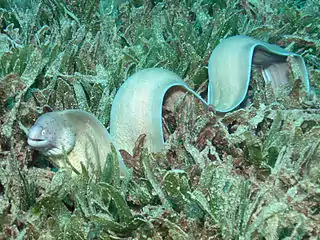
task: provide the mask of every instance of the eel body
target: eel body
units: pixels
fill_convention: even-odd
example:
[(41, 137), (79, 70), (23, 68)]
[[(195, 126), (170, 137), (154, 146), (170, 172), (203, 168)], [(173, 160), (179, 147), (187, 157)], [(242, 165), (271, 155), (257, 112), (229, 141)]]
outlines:
[(309, 81), (306, 67), (303, 58), (299, 55), (288, 51), (276, 45), (268, 43), (245, 36), (234, 36), (229, 38), (222, 40), (213, 51), (210, 57), (208, 68), (209, 79), (208, 94), (208, 103), (215, 106), (216, 111), (221, 112), (229, 112), (236, 108), (244, 99), (247, 93), (250, 81), (251, 72), (252, 66), (260, 67), (262, 71), (264, 80), (271, 85), (274, 89), (278, 88), (282, 85), (291, 84), (289, 78), (289, 65), (287, 62), (287, 57), (290, 56), (294, 58), (298, 65), (299, 71), (304, 85), (307, 92), (310, 91)]
[[(309, 94), (310, 89), (307, 71), (303, 58), (299, 55), (288, 51), (278, 46), (267, 43), (245, 36), (235, 36), (224, 40), (212, 51), (208, 67), (209, 81), (208, 90), (208, 103), (191, 89), (187, 85), (181, 78), (171, 71), (159, 68), (150, 68), (139, 71), (126, 80), (117, 93), (112, 105), (110, 121), (110, 136), (102, 124), (91, 114), (78, 110), (70, 110), (45, 114), (39, 118), (30, 130), (28, 137), (28, 142), (30, 146), (52, 157), (63, 155), (63, 149), (67, 152), (70, 162), (77, 170), (81, 170), (80, 161), (88, 168), (98, 169), (104, 166), (106, 157), (111, 151), (112, 138), (116, 146), (132, 154), (135, 142), (141, 134), (146, 134), (146, 146), (150, 152), (160, 152), (164, 147), (164, 139), (162, 127), (162, 106), (165, 102), (169, 106), (174, 106), (174, 102), (180, 97), (189, 94), (199, 99), (206, 105), (212, 104), (217, 112), (227, 112), (236, 108), (244, 99), (248, 90), (252, 66), (261, 67), (264, 80), (275, 89), (285, 84), (291, 84), (289, 78), (289, 66), (287, 62), (288, 55), (295, 58), (306, 90)], [(120, 171), (125, 172), (124, 162), (120, 161)], [(63, 162), (58, 162), (59, 167), (66, 167)]]
[[(141, 134), (146, 134), (146, 147), (152, 152), (157, 152), (161, 151), (164, 144), (162, 125), (162, 106), (166, 101), (166, 105), (173, 107), (175, 101), (187, 93), (191, 93), (197, 96), (205, 104), (204, 100), (192, 90), (187, 85), (180, 77), (171, 71), (159, 68), (148, 68), (140, 71), (134, 74), (125, 81), (118, 91), (114, 99), (112, 106), (110, 120), (110, 135), (117, 145), (131, 154), (137, 139)], [(171, 94), (167, 94), (169, 90)]]
[(292, 56), (297, 61), (300, 74), (306, 90), (309, 94), (310, 89), (308, 76), (306, 67), (303, 59), (300, 55), (287, 51), (279, 46), (260, 41), (246, 36), (235, 36), (223, 40), (213, 51), (210, 58), (208, 66), (209, 81), (208, 90), (208, 101), (203, 100), (200, 96), (190, 89), (182, 79), (174, 73), (164, 69), (158, 68), (143, 69), (135, 73), (125, 81), (116, 94), (111, 110), (110, 135), (118, 146), (123, 149), (132, 154), (135, 141), (141, 134), (146, 134), (146, 147), (152, 152), (156, 152), (161, 151), (164, 147), (164, 139), (162, 129), (162, 106), (165, 101), (169, 101), (173, 102), (176, 98), (172, 98), (172, 96), (184, 94), (188, 93), (200, 99), (204, 104), (213, 105), (216, 112), (228, 112), (234, 110), (244, 99), (247, 93), (250, 81), (251, 71), (252, 66), (258, 67), (262, 69), (262, 75), (265, 81), (270, 84), (275, 89), (287, 84), (292, 85), (289, 79), (289, 65), (287, 61), (287, 56)]

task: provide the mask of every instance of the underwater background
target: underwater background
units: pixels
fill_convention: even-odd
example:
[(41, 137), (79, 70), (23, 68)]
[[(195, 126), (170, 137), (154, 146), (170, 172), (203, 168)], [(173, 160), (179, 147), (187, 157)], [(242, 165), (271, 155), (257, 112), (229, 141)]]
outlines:
[[(131, 0), (107, 1), (91, 0), (0, 0), (0, 235), (0, 239), (312, 239), (319, 239), (320, 227), (320, 101), (320, 2), (316, 0), (198, 0)], [(69, 109), (81, 109), (93, 113), (107, 128), (110, 124), (110, 111), (116, 92), (127, 78), (141, 69), (156, 67), (169, 69), (184, 79), (191, 88), (206, 99), (208, 80), (208, 61), (211, 53), (221, 40), (236, 35), (244, 35), (280, 46), (303, 57), (309, 74), (311, 95), (306, 94), (293, 66), (289, 76), (294, 85), (277, 94), (264, 84), (260, 69), (252, 69), (250, 86), (245, 103), (230, 113), (220, 114), (202, 107), (198, 102), (183, 102), (174, 113), (163, 109), (166, 144), (165, 150), (160, 153), (153, 153), (144, 148), (144, 136), (138, 138), (132, 154), (122, 151), (122, 157), (133, 172), (122, 180), (117, 170), (118, 159), (114, 152), (108, 156), (106, 170), (94, 180), (85, 169), (75, 178), (65, 169), (57, 169), (46, 157), (31, 149), (27, 143), (27, 132), (36, 119), (45, 112)]]

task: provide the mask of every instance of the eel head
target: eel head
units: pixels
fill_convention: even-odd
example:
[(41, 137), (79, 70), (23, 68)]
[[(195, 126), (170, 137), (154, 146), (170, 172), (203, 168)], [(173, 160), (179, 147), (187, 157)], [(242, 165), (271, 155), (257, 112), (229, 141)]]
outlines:
[(33, 148), (41, 152), (45, 155), (50, 156), (55, 156), (62, 155), (65, 153), (69, 153), (73, 148), (75, 144), (76, 137), (68, 123), (64, 120), (63, 116), (56, 112), (46, 113), (39, 117), (35, 123), (30, 129), (28, 133), (28, 144)]

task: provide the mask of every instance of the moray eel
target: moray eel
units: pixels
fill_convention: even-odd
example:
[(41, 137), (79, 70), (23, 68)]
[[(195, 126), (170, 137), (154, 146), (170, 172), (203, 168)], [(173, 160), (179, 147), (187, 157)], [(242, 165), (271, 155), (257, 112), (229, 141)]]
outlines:
[[(70, 167), (63, 158), (63, 156), (66, 152), (70, 163), (78, 172), (82, 172), (80, 160), (89, 172), (97, 172), (104, 169), (106, 162), (107, 155), (112, 152), (111, 147), (112, 142), (109, 134), (105, 128), (99, 120), (91, 114), (87, 112), (79, 110), (66, 110), (64, 111), (51, 112), (41, 115), (30, 129), (28, 133), (28, 143), (31, 147), (49, 157), (58, 168), (66, 168)], [(120, 173), (123, 177), (126, 172), (126, 168), (118, 151), (117, 151), (119, 162)]]
[(310, 91), (309, 81), (306, 67), (303, 59), (300, 55), (289, 52), (278, 46), (260, 41), (246, 36), (236, 36), (223, 40), (213, 51), (210, 58), (208, 68), (209, 79), (208, 94), (208, 103), (192, 90), (187, 85), (181, 78), (171, 71), (159, 68), (152, 68), (140, 70), (127, 79), (119, 89), (114, 99), (111, 110), (110, 125), (110, 135), (117, 145), (131, 154), (136, 140), (142, 134), (146, 134), (146, 146), (150, 152), (160, 152), (164, 147), (164, 139), (162, 129), (162, 104), (176, 101), (177, 97), (187, 93), (192, 95), (201, 100), (204, 104), (213, 105), (217, 112), (228, 112), (234, 110), (244, 99), (247, 93), (249, 85), (252, 65), (261, 68), (264, 80), (268, 83), (275, 89), (285, 84), (291, 84), (289, 78), (289, 65), (286, 57), (291, 56), (296, 60), (301, 77), (307, 93)]
[[(104, 166), (106, 156), (110, 151), (111, 139), (115, 140), (113, 144), (133, 155), (133, 148), (138, 137), (142, 134), (146, 134), (146, 146), (150, 152), (160, 152), (164, 147), (164, 139), (162, 127), (162, 107), (164, 103), (173, 110), (174, 103), (181, 97), (191, 95), (197, 98), (206, 105), (212, 104), (217, 112), (228, 112), (238, 107), (247, 94), (252, 66), (256, 66), (262, 69), (263, 77), (266, 82), (271, 84), (274, 89), (285, 84), (291, 84), (289, 78), (289, 65), (286, 58), (291, 55), (295, 60), (307, 93), (310, 91), (307, 70), (303, 59), (300, 55), (286, 51), (280, 47), (245, 36), (235, 36), (224, 40), (212, 51), (208, 67), (209, 78), (208, 95), (208, 103), (191, 89), (187, 85), (181, 78), (171, 71), (159, 68), (150, 68), (139, 71), (130, 77), (119, 89), (112, 105), (110, 120), (110, 132), (111, 138), (106, 130), (98, 120), (90, 114), (74, 110), (44, 114), (37, 121), (30, 131), (28, 137), (29, 145), (45, 154), (53, 157), (61, 155), (65, 149), (72, 165), (79, 171), (81, 159), (86, 167)], [(120, 160), (120, 169), (126, 168)], [(59, 162), (57, 166), (64, 167), (63, 162)]]

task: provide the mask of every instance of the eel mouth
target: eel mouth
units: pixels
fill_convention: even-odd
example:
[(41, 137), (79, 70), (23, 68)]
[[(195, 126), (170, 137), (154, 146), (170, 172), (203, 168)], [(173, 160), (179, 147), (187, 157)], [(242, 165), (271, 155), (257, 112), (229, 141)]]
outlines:
[(28, 141), (28, 143), (32, 148), (36, 148), (37, 149), (46, 147), (50, 144), (49, 143), (47, 140), (39, 138), (30, 138), (29, 136), (27, 143)]

